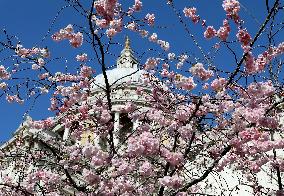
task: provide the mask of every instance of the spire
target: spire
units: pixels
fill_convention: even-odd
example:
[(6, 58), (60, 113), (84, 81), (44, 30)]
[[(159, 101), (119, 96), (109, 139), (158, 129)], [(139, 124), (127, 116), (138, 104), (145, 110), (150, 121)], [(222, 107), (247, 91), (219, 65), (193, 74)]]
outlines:
[(131, 49), (130, 46), (130, 40), (128, 36), (126, 36), (125, 45), (125, 49)]
[(126, 36), (124, 49), (121, 52), (121, 54), (117, 60), (117, 68), (132, 68), (137, 69), (138, 62), (134, 56), (133, 53), (133, 51), (130, 46), (130, 40), (128, 36)]

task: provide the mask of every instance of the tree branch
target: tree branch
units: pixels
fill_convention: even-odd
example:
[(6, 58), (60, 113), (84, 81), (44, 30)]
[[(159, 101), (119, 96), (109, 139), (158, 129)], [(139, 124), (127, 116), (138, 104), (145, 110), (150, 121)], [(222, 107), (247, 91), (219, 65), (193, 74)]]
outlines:
[(211, 166), (204, 172), (202, 176), (198, 178), (193, 180), (185, 185), (184, 187), (180, 189), (176, 192), (173, 194), (171, 195), (173, 196), (177, 194), (179, 192), (187, 191), (188, 188), (202, 181), (212, 172), (215, 167), (219, 162), (221, 158), (225, 156), (231, 149), (231, 146), (226, 146), (228, 147), (225, 147), (219, 158), (215, 160)]

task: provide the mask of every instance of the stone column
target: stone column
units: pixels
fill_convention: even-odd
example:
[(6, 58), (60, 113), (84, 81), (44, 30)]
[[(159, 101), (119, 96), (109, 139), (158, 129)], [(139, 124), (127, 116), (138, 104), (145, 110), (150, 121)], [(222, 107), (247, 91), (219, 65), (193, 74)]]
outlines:
[(69, 136), (69, 128), (65, 128), (63, 136), (63, 140), (67, 140)]

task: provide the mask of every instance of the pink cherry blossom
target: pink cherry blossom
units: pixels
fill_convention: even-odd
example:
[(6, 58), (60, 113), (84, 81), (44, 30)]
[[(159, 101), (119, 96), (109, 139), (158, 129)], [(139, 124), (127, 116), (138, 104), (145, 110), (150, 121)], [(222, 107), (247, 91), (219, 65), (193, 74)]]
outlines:
[(258, 72), (258, 68), (254, 61), (254, 56), (253, 58), (252, 52), (248, 52), (245, 58), (245, 68), (246, 72), (250, 74)]
[(45, 63), (44, 59), (43, 58), (39, 58), (37, 59), (37, 63), (39, 66), (43, 66)]
[(247, 29), (240, 29), (237, 34), (238, 35), (236, 35), (238, 39), (242, 44), (246, 46), (247, 45), (249, 44), (251, 40), (251, 36), (249, 34), (246, 30)]
[(153, 26), (155, 22), (155, 15), (154, 14), (150, 14), (148, 13), (145, 17), (145, 18), (147, 21), (148, 25)]
[(183, 126), (178, 129), (178, 132), (182, 135), (180, 136), (184, 139), (190, 139), (190, 138), (192, 135), (193, 128), (192, 127), (190, 124), (185, 125), (187, 126)]
[(190, 69), (189, 71), (195, 76), (197, 76), (202, 80), (206, 81), (207, 80), (213, 76), (213, 71), (209, 70), (207, 70), (202, 66), (204, 65), (200, 63), (196, 63), (198, 64), (193, 65)]
[(208, 26), (206, 29), (205, 33), (204, 31), (204, 36), (206, 39), (210, 39), (216, 36), (216, 32), (217, 33), (213, 26)]
[(46, 118), (48, 119), (37, 121), (29, 121), (28, 123), (31, 128), (42, 129), (50, 128), (54, 126), (55, 125), (55, 121), (54, 118)]
[(173, 177), (169, 176), (166, 176), (160, 179), (160, 182), (161, 184), (170, 188), (177, 189), (181, 187), (182, 185), (183, 180), (178, 176), (176, 175), (172, 176)]
[(118, 33), (114, 28), (110, 28), (106, 30), (106, 35), (110, 38), (111, 38), (117, 34)]
[(98, 18), (95, 19), (96, 25), (100, 28), (107, 28), (109, 25), (109, 21), (108, 21), (105, 19), (96, 19)]
[[(214, 12), (214, 17), (207, 21), (199, 16), (195, 7), (185, 7), (181, 4), (171, 0), (159, 3), (167, 3), (167, 17), (176, 16), (172, 35), (166, 34), (168, 24), (158, 24), (158, 11), (147, 2), (146, 10), (142, 11), (142, 0), (127, 1), (109, 0), (95, 0), (93, 6), (75, 1), (67, 1), (66, 7), (75, 8), (77, 14), (88, 20), (75, 25), (68, 25), (52, 35), (54, 41), (69, 41), (72, 47), (79, 48), (86, 36), (86, 47), (76, 50), (72, 60), (55, 53), (49, 60), (50, 54), (49, 49), (38, 47), (25, 48), (17, 36), (2, 36), (3, 56), (2, 61), (5, 66), (0, 66), (0, 89), (3, 96), (10, 103), (33, 102), (40, 95), (45, 93), (50, 101), (49, 109), (55, 117), (33, 120), (27, 117), (14, 136), (0, 151), (0, 192), (4, 195), (63, 195), (69, 192), (81, 196), (110, 195), (211, 195), (226, 195), (240, 193), (244, 184), (254, 194), (275, 194), (280, 177), (274, 174), (284, 171), (284, 164), (280, 152), (284, 149), (282, 104), (283, 100), (281, 57), (284, 53), (284, 42), (281, 42), (281, 22), (278, 16), (281, 5), (270, 2), (264, 16), (266, 20), (264, 24), (250, 23), (240, 17), (240, 3), (236, 0), (224, 0), (220, 3), (226, 14)], [(131, 49), (126, 45), (120, 56), (116, 47), (121, 46), (119, 33), (132, 33), (140, 41), (132, 40)], [(200, 22), (200, 26), (191, 28), (180, 14), (179, 10), (183, 10), (184, 16), (195, 24)], [(130, 62), (135, 66), (115, 67), (115, 56), (119, 56), (118, 63)], [(247, 29), (253, 30), (256, 25), (258, 30), (253, 42), (250, 34)], [(224, 23), (217, 28), (214, 19), (221, 17)], [(231, 177), (236, 178), (236, 186), (234, 181), (224, 175), (227, 171), (232, 172)], [(268, 176), (271, 182), (264, 186), (261, 179)], [(86, 55), (84, 48), (93, 50), (92, 57)], [(94, 69), (103, 70), (97, 77)], [(176, 40), (182, 40), (185, 46), (177, 44)], [(144, 41), (149, 47), (139, 47)], [(229, 38), (230, 33), (235, 33), (235, 37)], [(212, 37), (219, 43), (211, 43)], [(207, 26), (210, 21), (216, 26)], [(270, 40), (270, 31), (275, 39)], [(184, 35), (180, 34), (178, 28), (183, 31)]]
[(146, 70), (155, 69), (157, 66), (159, 62), (159, 60), (154, 58), (148, 58), (146, 62), (144, 67)]
[(149, 176), (153, 175), (153, 169), (151, 163), (150, 163), (147, 161), (145, 162), (139, 167), (139, 171), (142, 176)]
[(211, 88), (216, 91), (220, 91), (224, 88), (226, 83), (226, 79), (224, 78), (221, 78), (213, 80), (211, 84)]
[(139, 33), (143, 39), (144, 38), (147, 37), (149, 33), (148, 31), (141, 29), (143, 30), (139, 30)]
[(84, 65), (81, 67), (80, 74), (83, 78), (90, 77), (95, 71), (90, 67)]
[(142, 2), (139, 0), (135, 0), (135, 4), (133, 6), (133, 10), (136, 11), (136, 12), (141, 10), (142, 8)]
[(168, 58), (169, 60), (173, 60), (175, 58), (175, 54), (173, 53), (168, 53)]
[(16, 54), (22, 58), (30, 57), (34, 55), (39, 55), (40, 57), (47, 58), (50, 56), (50, 53), (48, 49), (46, 48), (40, 48), (34, 47), (30, 49), (24, 48), (23, 45), (19, 44), (17, 44), (15, 51)]
[(41, 68), (42, 67), (37, 64), (32, 64), (32, 68), (33, 70), (37, 70)]
[(178, 153), (166, 151), (164, 152), (163, 153), (163, 154), (165, 158), (165, 160), (171, 164), (171, 165), (176, 166), (182, 164), (183, 160), (184, 162), (183, 155), (182, 153)]
[(149, 37), (149, 41), (153, 42), (157, 42), (158, 39), (156, 38), (158, 37), (156, 33), (154, 33)]
[(100, 181), (100, 177), (93, 172), (84, 168), (83, 171), (83, 175), (85, 180), (86, 180), (89, 185), (93, 185), (96, 184)]
[(87, 59), (87, 55), (88, 54), (84, 53), (80, 55), (78, 55), (76, 56), (76, 60), (82, 62), (86, 61)]
[(0, 85), (0, 89), (3, 90), (7, 89), (8, 86), (5, 82), (1, 82)]
[(239, 15), (238, 14), (240, 10), (240, 5), (239, 1), (235, 0), (224, 0), (222, 5), (227, 14), (228, 18), (235, 20), (237, 23), (239, 19)]
[(65, 39), (68, 39), (71, 45), (72, 46), (76, 48), (81, 46), (83, 42), (83, 34), (79, 32), (78, 33), (74, 33), (73, 31), (73, 27), (70, 23), (68, 26), (63, 29), (59, 29), (61, 30), (52, 35), (52, 39), (55, 41), (61, 41)]
[(8, 80), (11, 76), (3, 65), (1, 65), (0, 68), (0, 79), (4, 80)]
[(175, 82), (177, 87), (182, 89), (185, 90), (190, 90), (194, 89), (197, 85), (194, 82), (193, 77), (188, 77), (188, 78), (186, 77), (177, 75), (176, 77), (176, 81)]
[(170, 46), (169, 42), (168, 42), (161, 40), (157, 40), (157, 42), (161, 47), (163, 50), (168, 51), (170, 47)]
[(218, 32), (217, 30), (217, 35), (222, 41), (226, 41), (228, 37), (230, 32), (230, 28), (228, 20), (224, 20), (223, 22), (223, 26), (219, 28)]
[(194, 7), (190, 8), (184, 8), (183, 13), (184, 11), (185, 16), (190, 18), (191, 19), (193, 23), (198, 23), (200, 19), (199, 15), (196, 15), (196, 8)]
[(49, 73), (47, 72), (42, 74), (41, 74), (38, 76), (40, 80), (43, 80), (49, 77)]
[(10, 94), (6, 95), (6, 100), (10, 103), (12, 103), (17, 102), (15, 103), (23, 104), (24, 102), (24, 100), (20, 99), (18, 95), (8, 95)]
[(117, 0), (99, 0), (94, 2), (94, 6), (97, 12), (97, 14), (104, 18), (105, 20), (110, 21), (113, 19), (114, 15), (114, 10), (116, 6)]
[(144, 132), (136, 138), (131, 137), (128, 141), (128, 147), (127, 151), (130, 157), (131, 156), (136, 156), (146, 154), (150, 155), (151, 154), (155, 154), (158, 152), (159, 146), (159, 140), (153, 136), (154, 135), (149, 132)]
[(137, 31), (138, 27), (137, 28), (137, 23), (133, 22), (129, 23), (126, 27), (128, 29), (133, 31)]
[(83, 42), (83, 34), (79, 32), (75, 34), (74, 34), (72, 38), (70, 40), (70, 44), (75, 48), (77, 48), (81, 46)]

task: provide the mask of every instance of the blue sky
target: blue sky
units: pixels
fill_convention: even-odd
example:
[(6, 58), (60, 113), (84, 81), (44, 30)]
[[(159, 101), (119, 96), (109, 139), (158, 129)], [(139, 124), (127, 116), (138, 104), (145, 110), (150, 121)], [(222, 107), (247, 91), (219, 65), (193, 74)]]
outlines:
[[(65, 5), (65, 1), (61, 0), (27, 0), (23, 1), (17, 0), (2, 0), (0, 3), (0, 29), (5, 28), (11, 35), (16, 35), (26, 48), (36, 46), (43, 47), (48, 46), (51, 50), (52, 57), (64, 57), (68, 59), (72, 59), (78, 54), (82, 52), (87, 52), (91, 57), (92, 53), (86, 48), (75, 49), (71, 48), (67, 42), (55, 43), (50, 38), (50, 34), (69, 24), (75, 24), (86, 25), (86, 21), (70, 8), (66, 8), (56, 19), (53, 25), (53, 21), (59, 10)], [(185, 33), (177, 19), (167, 5), (159, 0), (154, 1), (144, 0), (144, 9), (156, 14), (157, 22), (161, 27), (149, 31), (152, 32), (157, 32), (160, 38), (171, 42), (171, 52), (179, 52), (189, 51), (198, 55), (198, 50), (193, 44), (191, 40)], [(23, 114), (32, 107), (30, 102), (23, 105), (11, 104), (7, 104), (3, 96), (0, 100), (0, 125), (0, 142), (9, 139), (11, 135), (17, 128), (23, 120)], [(208, 25), (213, 25), (217, 28), (222, 25), (222, 21), (225, 15), (221, 5), (222, 0), (176, 0), (177, 8), (181, 11), (184, 6), (194, 6), (198, 8), (198, 13), (202, 18), (206, 19)], [(245, 25), (253, 36), (257, 30), (258, 22), (250, 16), (253, 14), (259, 22), (263, 22), (266, 11), (264, 1), (256, 0), (240, 0), (243, 6), (241, 14), (242, 18), (247, 18)], [(139, 55), (150, 47), (155, 47), (153, 44), (131, 32), (124, 31), (124, 33), (116, 37), (117, 41), (121, 41), (126, 34), (130, 36), (133, 48)], [(49, 96), (42, 96), (37, 101), (29, 113), (34, 119), (42, 119), (53, 114), (47, 111), (49, 104)], [(202, 34), (202, 28), (198, 25), (194, 25), (188, 20), (186, 21), (190, 29), (196, 36), (200, 45), (208, 52), (216, 41), (214, 40), (208, 42), (203, 39)], [(226, 67), (232, 63), (226, 56), (217, 56), (215, 63)], [(54, 62), (53, 69), (61, 69), (66, 66), (63, 61)], [(122, 48), (118, 46), (111, 51), (117, 56)], [(108, 60), (109, 64), (113, 64), (117, 58), (108, 55)], [(97, 66), (92, 64), (99, 74), (101, 70)], [(134, 0), (127, 1), (131, 5)], [(53, 27), (48, 35), (49, 27)], [(145, 16), (146, 12), (142, 12), (141, 15)], [(46, 34), (47, 34), (47, 38), (42, 41)], [(69, 62), (75, 63), (71, 60)]]

